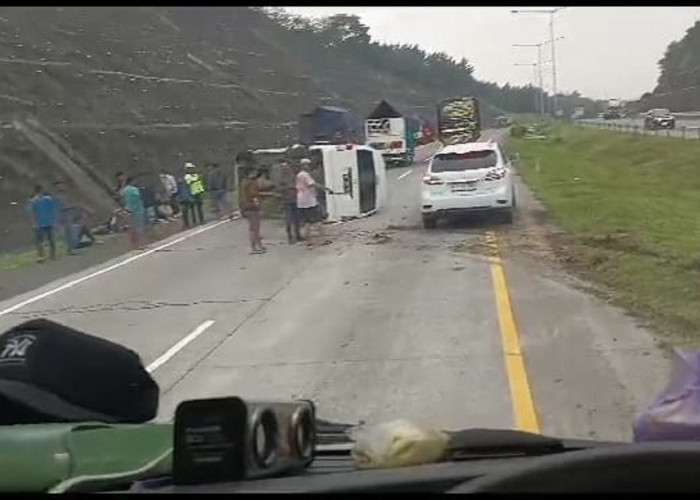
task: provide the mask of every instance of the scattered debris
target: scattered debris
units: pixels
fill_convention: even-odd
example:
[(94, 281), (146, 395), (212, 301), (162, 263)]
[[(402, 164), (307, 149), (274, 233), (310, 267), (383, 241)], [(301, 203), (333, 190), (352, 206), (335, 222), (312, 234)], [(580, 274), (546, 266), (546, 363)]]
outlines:
[(384, 244), (388, 243), (394, 239), (388, 234), (380, 231), (373, 234), (372, 233), (371, 240), (366, 243), (369, 244)]

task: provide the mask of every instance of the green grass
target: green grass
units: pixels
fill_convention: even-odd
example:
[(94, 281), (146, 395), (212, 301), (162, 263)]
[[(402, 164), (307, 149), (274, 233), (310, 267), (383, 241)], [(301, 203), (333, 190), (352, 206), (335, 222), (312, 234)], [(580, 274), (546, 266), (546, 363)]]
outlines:
[[(10, 271), (29, 267), (38, 264), (37, 259), (38, 257), (35, 249), (33, 247), (30, 249), (19, 250), (11, 253), (0, 255), (0, 272), (5, 271)], [(61, 240), (61, 236), (54, 235), (56, 247), (56, 254), (60, 256), (66, 253), (66, 244)], [(49, 259), (49, 250), (48, 245), (46, 242), (44, 245), (45, 258)]]
[(509, 146), (520, 154), (520, 170), (526, 182), (542, 200), (553, 220), (566, 234), (564, 243), (573, 267), (588, 278), (604, 284), (612, 290), (615, 302), (628, 308), (635, 314), (648, 320), (671, 344), (700, 346), (700, 141), (633, 136), (561, 125), (551, 128), (549, 140), (537, 141), (509, 138)]
[(37, 255), (35, 250), (26, 250), (10, 253), (0, 256), (0, 271), (8, 271), (28, 267), (35, 264), (37, 259)]

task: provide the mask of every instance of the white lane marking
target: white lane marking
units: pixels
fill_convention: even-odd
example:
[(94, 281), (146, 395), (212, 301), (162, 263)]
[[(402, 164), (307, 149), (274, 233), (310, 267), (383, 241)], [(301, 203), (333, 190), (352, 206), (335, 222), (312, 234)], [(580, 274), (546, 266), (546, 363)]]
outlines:
[(86, 281), (99, 276), (128, 264), (134, 261), (181, 242), (230, 221), (226, 220), (222, 220), (208, 226), (206, 226), (195, 231), (153, 248), (125, 259), (107, 267), (94, 272), (32, 297), (0, 311), (0, 317), (13, 312), (26, 306)]
[(400, 175), (397, 179), (397, 180), (401, 180), (409, 175), (413, 172), (413, 169), (411, 169), (406, 172)]
[(147, 370), (150, 374), (170, 359), (192, 341), (204, 332), (216, 322), (213, 320), (207, 320), (189, 334), (174, 345), (167, 351), (148, 366)]

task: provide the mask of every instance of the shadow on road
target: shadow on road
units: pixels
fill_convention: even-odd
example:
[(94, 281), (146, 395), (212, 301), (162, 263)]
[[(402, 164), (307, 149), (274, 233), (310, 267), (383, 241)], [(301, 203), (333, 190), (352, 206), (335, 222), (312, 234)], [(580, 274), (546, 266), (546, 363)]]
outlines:
[(503, 215), (494, 213), (485, 213), (481, 214), (471, 214), (459, 216), (445, 217), (438, 220), (437, 228), (434, 231), (438, 232), (443, 231), (463, 230), (484, 232), (489, 230), (506, 229), (512, 226), (512, 223), (505, 221)]

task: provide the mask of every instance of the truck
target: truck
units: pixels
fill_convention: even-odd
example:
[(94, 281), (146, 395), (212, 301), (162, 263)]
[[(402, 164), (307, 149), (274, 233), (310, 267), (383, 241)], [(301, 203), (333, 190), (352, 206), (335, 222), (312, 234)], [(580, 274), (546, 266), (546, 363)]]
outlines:
[(300, 143), (304, 145), (321, 144), (325, 143), (330, 144), (353, 143), (357, 138), (355, 121), (348, 110), (334, 106), (319, 106), (309, 113), (301, 115), (298, 123), (299, 127), (299, 135)]
[(624, 109), (626, 104), (623, 100), (617, 99), (611, 99), (607, 101), (607, 106), (603, 114), (603, 118), (606, 120), (613, 119), (619, 119), (624, 118)]
[(422, 133), (420, 121), (414, 118), (403, 115), (387, 102), (383, 100), (365, 120), (365, 143), (381, 153), (387, 165), (407, 165), (413, 162), (415, 155), (415, 147)]
[(478, 101), (475, 97), (469, 96), (463, 96), (446, 99), (440, 102), (437, 107), (437, 130), (438, 140), (445, 145), (457, 144), (477, 141), (481, 135), (481, 120)]

